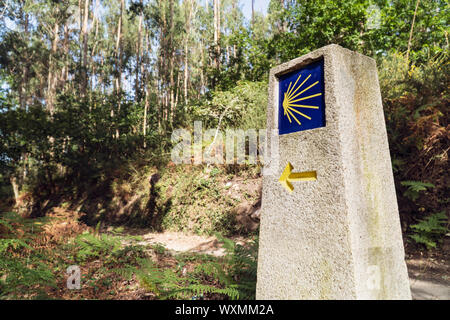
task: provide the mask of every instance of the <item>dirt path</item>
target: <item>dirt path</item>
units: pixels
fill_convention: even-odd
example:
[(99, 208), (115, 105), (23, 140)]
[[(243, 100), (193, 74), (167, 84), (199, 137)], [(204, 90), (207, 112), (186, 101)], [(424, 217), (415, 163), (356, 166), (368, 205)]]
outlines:
[(221, 256), (225, 254), (225, 250), (215, 237), (207, 237), (195, 235), (191, 235), (175, 232), (171, 232), (157, 233), (149, 232), (140, 236), (144, 239), (137, 243), (143, 245), (160, 244), (170, 251), (179, 252), (191, 252), (207, 254), (217, 256)]
[[(187, 234), (180, 232), (170, 232), (166, 231), (161, 233), (148, 231), (140, 229), (127, 229), (123, 234), (135, 236), (139, 236), (143, 239), (135, 244), (146, 245), (148, 246), (160, 244), (170, 251), (179, 253), (182, 252), (190, 252), (203, 254), (207, 254), (215, 256), (222, 256), (225, 254), (225, 250), (220, 242), (213, 236), (202, 236), (191, 234)], [(246, 239), (242, 237), (234, 237), (231, 239), (237, 243), (242, 244), (246, 242)]]
[(406, 260), (408, 268), (412, 295), (413, 299), (418, 300), (450, 300), (450, 266), (449, 255), (445, 247), (443, 248), (441, 254), (437, 254), (425, 257), (418, 254), (411, 256)]

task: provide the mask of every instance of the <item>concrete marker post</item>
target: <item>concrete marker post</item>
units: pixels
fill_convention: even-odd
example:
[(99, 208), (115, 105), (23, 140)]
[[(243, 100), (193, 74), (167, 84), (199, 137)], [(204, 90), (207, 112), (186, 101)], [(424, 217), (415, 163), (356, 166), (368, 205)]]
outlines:
[[(335, 45), (330, 45), (270, 69), (267, 131), (277, 130), (278, 136), (267, 135), (269, 154), (278, 158), (279, 166), (274, 173), (263, 175), (263, 187), (256, 299), (411, 299), (408, 275), (404, 258), (404, 250), (380, 91), (375, 60)], [(278, 150), (271, 150), (271, 139), (278, 139)]]

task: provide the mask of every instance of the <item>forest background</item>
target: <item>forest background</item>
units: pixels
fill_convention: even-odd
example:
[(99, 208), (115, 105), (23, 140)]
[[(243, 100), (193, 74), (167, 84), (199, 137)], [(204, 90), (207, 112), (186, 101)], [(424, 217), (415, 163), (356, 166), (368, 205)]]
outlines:
[[(12, 223), (8, 215), (13, 211), (26, 221), (49, 216), (57, 208), (63, 208), (91, 227), (121, 226), (148, 227), (158, 231), (175, 230), (209, 235), (218, 232), (228, 235), (257, 233), (257, 217), (252, 213), (259, 208), (260, 190), (251, 185), (260, 183), (260, 165), (190, 166), (175, 166), (170, 162), (171, 134), (175, 128), (193, 129), (193, 121), (202, 121), (204, 128), (265, 128), (268, 72), (270, 68), (326, 45), (334, 43), (377, 59), (378, 70), (404, 239), (415, 250), (440, 250), (448, 232), (449, 181), (448, 177), (449, 125), (449, 3), (441, 0), (352, 0), (346, 1), (312, 0), (306, 1), (270, 0), (266, 14), (253, 10), (247, 19), (243, 13), (243, 0), (0, 0), (0, 209), (3, 214), (3, 226)], [(15, 247), (23, 246), (4, 227), (0, 252), (13, 258)], [(233, 195), (229, 185), (235, 183), (240, 187), (238, 195)], [(239, 208), (245, 201), (251, 209)], [(245, 5), (254, 8), (254, 0)]]

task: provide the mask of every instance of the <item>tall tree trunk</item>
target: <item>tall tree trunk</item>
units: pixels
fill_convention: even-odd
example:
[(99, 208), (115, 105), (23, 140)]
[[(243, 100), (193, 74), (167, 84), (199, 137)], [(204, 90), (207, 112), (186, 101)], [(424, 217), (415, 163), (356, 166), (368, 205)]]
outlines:
[[(22, 109), (26, 109), (26, 105), (28, 93), (27, 87), (28, 85), (28, 52), (25, 53), (24, 61), (25, 61), (22, 68), (22, 77), (20, 82), (19, 93), (19, 102), (20, 106)], [(24, 38), (27, 43), (29, 40), (29, 35), (28, 31), (29, 19), (28, 13), (24, 13), (24, 19), (23, 23), (24, 31)]]
[(117, 95), (120, 91), (121, 87), (121, 75), (122, 71), (121, 58), (121, 46), (122, 28), (123, 16), (124, 4), (124, 0), (121, 0), (120, 12), (119, 16), (118, 23), (116, 38), (115, 54), (116, 60), (116, 66), (118, 70), (116, 78), (116, 83), (115, 87)]
[(213, 6), (214, 12), (214, 45), (216, 49), (216, 53), (214, 57), (214, 67), (217, 68), (218, 66), (218, 59), (217, 50), (219, 38), (218, 20), (219, 4), (219, 0), (214, 0)]
[(96, 53), (98, 42), (99, 20), (98, 13), (99, 15), (99, 0), (95, 0), (95, 6), (93, 10), (93, 23), (92, 23), (95, 27), (95, 32), (93, 37), (94, 43), (92, 49), (90, 53), (90, 57), (89, 61), (90, 67), (88, 68), (91, 72), (92, 75), (94, 79), (90, 79), (89, 82), (90, 82), (89, 86), (93, 92), (94, 88), (94, 81), (92, 80), (96, 80), (95, 83), (95, 87), (99, 81), (97, 81), (97, 76), (95, 76), (96, 69), (96, 65), (94, 59)]
[(202, 40), (201, 41), (200, 49), (201, 57), (200, 76), (201, 83), (201, 87), (199, 91), (199, 93), (203, 93), (206, 88), (206, 83), (204, 74), (205, 64), (204, 59), (205, 61), (204, 52), (204, 44)]
[[(233, 25), (236, 26), (237, 24), (237, 0), (233, 0), (232, 3), (232, 8), (233, 14), (232, 12), (233, 20)], [(236, 44), (233, 44), (233, 56), (235, 60), (237, 58), (236, 49)], [(232, 31), (235, 32), (235, 30)]]
[[(123, 15), (124, 9), (124, 4), (125, 6), (124, 0), (121, 0), (120, 5), (120, 12), (117, 31), (116, 46), (116, 50), (115, 55), (116, 53), (117, 76), (115, 81), (116, 93), (118, 98), (117, 105), (117, 117), (120, 117), (121, 101), (120, 93), (121, 91), (122, 66), (122, 38)], [(118, 121), (116, 121), (116, 129), (115, 136), (118, 140), (120, 134), (118, 126)]]
[(61, 82), (60, 87), (62, 87), (63, 92), (65, 92), (67, 88), (66, 87), (66, 81), (68, 80), (69, 66), (69, 21), (66, 21), (64, 25), (64, 32), (63, 47), (64, 61), (64, 65), (61, 71)]
[(170, 96), (170, 117), (169, 121), (171, 125), (173, 122), (174, 115), (175, 109), (175, 84), (174, 79), (175, 57), (175, 51), (173, 37), (174, 39), (174, 0), (170, 0), (170, 56), (170, 90), (169, 88)]
[(221, 44), (221, 0), (216, 0), (217, 2), (217, 16), (218, 14), (217, 23), (217, 42), (218, 46), (217, 48), (217, 52), (219, 56), (219, 65), (220, 63)]
[(165, 112), (167, 107), (166, 100), (166, 91), (167, 75), (166, 71), (167, 57), (167, 30), (166, 1), (159, 1), (159, 10), (161, 14), (162, 18), (162, 26), (160, 26), (160, 41), (159, 64), (159, 75), (158, 80), (159, 84), (158, 88), (160, 93), (158, 94), (160, 102), (159, 101), (158, 123), (158, 127), (161, 131), (165, 118)]
[(59, 37), (58, 30), (59, 32), (59, 24), (55, 22), (52, 32), (53, 39), (52, 40), (51, 51), (49, 56), (49, 60), (47, 86), (47, 108), (52, 116), (54, 112), (54, 108), (55, 90), (57, 77), (56, 68), (56, 60), (55, 62), (56, 56), (57, 48)]
[[(28, 61), (29, 56), (28, 51), (25, 51), (23, 58), (24, 61), (22, 67), (22, 76), (20, 80), (19, 87), (19, 101), (20, 107), (23, 111), (27, 109), (28, 95), (28, 76), (29, 72)], [(23, 31), (24, 40), (27, 44), (29, 40), (29, 17), (28, 13), (22, 11), (22, 15), (23, 19), (22, 23), (24, 32)], [(25, 181), (27, 176), (28, 154), (24, 152), (21, 153), (21, 158), (23, 162), (22, 171), (22, 186)], [(18, 205), (19, 192), (20, 188), (15, 176), (13, 174), (10, 179), (14, 194), (16, 205)]]
[[(146, 139), (145, 141), (147, 130), (147, 117), (149, 104), (148, 83), (148, 67), (147, 65), (148, 59), (151, 53), (151, 43), (150, 45), (148, 34), (146, 29), (144, 29), (145, 47), (143, 50), (143, 54), (141, 66), (142, 81), (144, 85), (144, 109), (143, 126), (142, 131), (144, 139), (144, 150), (146, 147)], [(147, 53), (146, 51), (147, 48)]]
[(87, 70), (88, 48), (88, 32), (87, 27), (88, 29), (89, 7), (89, 0), (85, 0), (84, 2), (83, 19), (82, 30), (81, 30), (83, 41), (83, 48), (82, 71), (82, 89), (81, 91), (84, 98), (86, 95), (88, 80)]
[(411, 26), (409, 38), (407, 50), (406, 57), (406, 61), (409, 65), (409, 56), (411, 45), (413, 33), (414, 26), (416, 17), (419, 4), (420, 0), (417, 0), (416, 3), (415, 9)]
[(251, 13), (251, 24), (253, 27), (254, 23), (254, 0), (251, 0), (252, 4)]
[(17, 179), (14, 175), (10, 177), (10, 182), (13, 189), (13, 190), (15, 201), (16, 206), (19, 205), (19, 199), (20, 195), (19, 190), (19, 186), (17, 182)]
[[(220, 13), (220, 8), (221, 8), (220, 4), (220, 0), (214, 0), (214, 45), (216, 50), (213, 61), (214, 61), (214, 68), (218, 71), (220, 68), (220, 57), (221, 53), (220, 40), (221, 31), (220, 20), (221, 22)], [(216, 77), (214, 77), (212, 85), (215, 86), (215, 85), (217, 81)]]
[[(136, 59), (135, 80), (135, 99), (138, 99), (140, 92), (139, 74), (141, 67), (141, 51), (142, 31), (142, 26), (143, 14), (142, 9), (139, 15), (138, 28), (138, 38), (136, 44)], [(143, 0), (141, 0), (140, 4), (143, 8)]]
[(182, 73), (177, 73), (177, 83), (176, 87), (175, 102), (175, 106), (179, 106), (178, 105), (179, 94), (180, 90), (179, 91), (181, 78), (180, 74)]
[(189, 44), (190, 28), (192, 16), (193, 6), (193, 0), (185, 1), (185, 20), (186, 28), (184, 58), (185, 59), (184, 64), (184, 98), (186, 106), (188, 102), (188, 92), (189, 70)]
[[(101, 72), (98, 76), (98, 83), (101, 89), (103, 94), (105, 94), (105, 84), (104, 82), (102, 73)], [(105, 55), (103, 51), (104, 50), (100, 50), (99, 52), (100, 58), (100, 69), (103, 70), (104, 64), (104, 59), (105, 61), (104, 55)]]

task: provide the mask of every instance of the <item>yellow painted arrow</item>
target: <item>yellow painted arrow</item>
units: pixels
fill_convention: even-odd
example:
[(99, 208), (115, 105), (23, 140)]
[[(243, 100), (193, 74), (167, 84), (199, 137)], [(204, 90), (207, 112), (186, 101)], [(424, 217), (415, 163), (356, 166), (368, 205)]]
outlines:
[(289, 161), (279, 179), (279, 181), (289, 192), (293, 192), (294, 188), (291, 182), (306, 181), (313, 181), (317, 180), (317, 176), (316, 171), (299, 172), (295, 173), (292, 172), (293, 168), (293, 167)]

